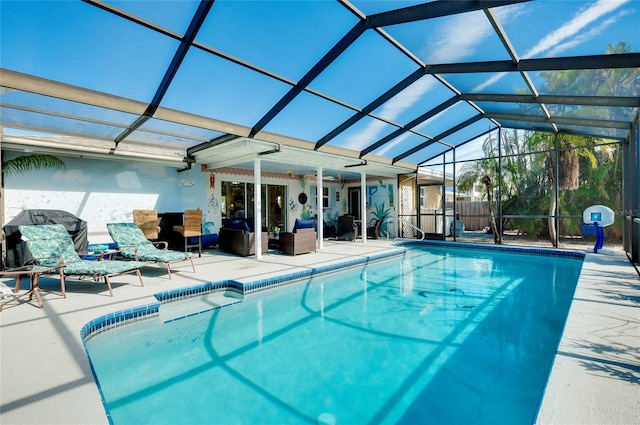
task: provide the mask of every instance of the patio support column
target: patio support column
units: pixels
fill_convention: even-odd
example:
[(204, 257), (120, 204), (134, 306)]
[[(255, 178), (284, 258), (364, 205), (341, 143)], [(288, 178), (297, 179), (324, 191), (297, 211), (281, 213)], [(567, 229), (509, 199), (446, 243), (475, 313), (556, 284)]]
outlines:
[(367, 236), (366, 232), (367, 228), (367, 196), (366, 177), (366, 173), (361, 172), (361, 232), (363, 243), (367, 243)]
[(261, 213), (261, 158), (255, 158), (254, 162), (254, 233), (255, 237), (254, 241), (255, 245), (255, 255), (258, 260), (262, 257), (261, 247), (262, 245), (261, 237), (262, 239), (262, 228), (261, 224), (262, 220)]
[(453, 182), (452, 186), (453, 190), (453, 237), (454, 243), (457, 239), (456, 233), (457, 227), (457, 206), (456, 197), (457, 193), (456, 170), (456, 146), (452, 150), (453, 162), (452, 160), (453, 168), (452, 172), (453, 176)]
[(323, 202), (323, 170), (320, 165), (317, 169), (317, 189), (316, 193), (317, 197), (317, 235), (318, 239), (317, 243), (318, 249), (323, 249), (323, 238), (324, 220), (323, 213), (324, 215)]
[(503, 128), (501, 127), (498, 131), (498, 194), (497, 205), (498, 221), (497, 230), (498, 230), (501, 243), (502, 243), (503, 234), (502, 201), (502, 146), (503, 142), (502, 140)]

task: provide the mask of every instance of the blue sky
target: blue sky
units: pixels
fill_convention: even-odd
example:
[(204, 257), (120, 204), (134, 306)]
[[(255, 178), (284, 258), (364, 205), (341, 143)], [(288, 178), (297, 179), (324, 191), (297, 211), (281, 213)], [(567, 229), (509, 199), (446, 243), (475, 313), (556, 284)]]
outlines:
[[(261, 68), (284, 81), (270, 78), (197, 49), (190, 49), (161, 105), (251, 127), (290, 89), (288, 82), (297, 82), (357, 21), (356, 17), (335, 1), (216, 1), (196, 40), (201, 43)], [(1, 0), (1, 67), (144, 102), (151, 100), (178, 45), (176, 40), (113, 16), (95, 7), (77, 1), (13, 1)], [(626, 40), (637, 53), (640, 43), (640, 0), (559, 1), (541, 0), (493, 9), (520, 59), (605, 53), (608, 44)], [(308, 87), (356, 108), (361, 108), (419, 67), (411, 59), (394, 49), (377, 33), (368, 31)], [(384, 30), (409, 49), (421, 61), (427, 64), (510, 59), (484, 13), (477, 12), (388, 27)], [(295, 101), (264, 129), (315, 142), (353, 114), (353, 110), (306, 93)], [(402, 125), (455, 94), (431, 76), (425, 76), (376, 111), (379, 116)], [(108, 3), (179, 34), (185, 31), (199, 2), (183, 1), (117, 1)], [(513, 92), (526, 87), (519, 75), (483, 74), (472, 76), (444, 76), (453, 83), (473, 92)], [(330, 143), (358, 151), (390, 133), (394, 127), (369, 118)], [(458, 106), (422, 124), (418, 130), (434, 137), (443, 129), (476, 113), (470, 107)], [(416, 4), (402, 1), (352, 1), (365, 14)], [(375, 153), (393, 156), (405, 150), (407, 135), (386, 145)], [(454, 145), (463, 136), (450, 138)]]

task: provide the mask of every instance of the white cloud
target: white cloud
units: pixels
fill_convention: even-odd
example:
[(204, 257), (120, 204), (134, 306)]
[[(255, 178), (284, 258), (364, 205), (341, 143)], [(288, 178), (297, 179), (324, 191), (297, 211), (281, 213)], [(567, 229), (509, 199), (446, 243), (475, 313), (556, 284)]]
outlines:
[[(417, 81), (383, 105), (380, 115), (392, 121), (393, 121), (405, 110), (409, 108), (422, 98), (422, 96), (434, 86), (435, 81), (431, 76), (426, 76)], [(383, 130), (387, 125), (377, 120), (372, 120), (370, 124), (362, 131), (347, 139), (346, 148), (356, 150), (361, 150), (379, 139)]]
[(347, 138), (345, 147), (350, 149), (357, 150), (361, 150), (376, 140), (377, 136), (382, 130), (386, 125), (386, 124), (378, 120), (371, 120), (370, 124), (362, 131)]
[(586, 42), (602, 33), (609, 27), (617, 22), (620, 18), (629, 13), (628, 11), (623, 11), (608, 19), (607, 19), (598, 26), (593, 28), (584, 34), (578, 35), (572, 39), (555, 47), (547, 52), (551, 56), (559, 55), (563, 52)]
[(440, 33), (429, 41), (429, 45), (424, 48), (425, 53), (423, 56), (429, 64), (451, 63), (456, 62), (473, 54), (484, 39), (492, 34), (492, 27), (483, 12), (478, 11), (457, 15), (448, 20), (436, 30)]
[(53, 180), (62, 182), (85, 183), (90, 182), (93, 178), (89, 175), (85, 174), (82, 170), (78, 169), (67, 169), (69, 170), (57, 171), (54, 172), (52, 178)]
[(473, 93), (481, 92), (481, 91), (497, 82), (507, 75), (507, 73), (502, 72), (504, 73), (495, 73), (488, 79), (484, 82), (473, 88), (471, 91)]
[[(558, 54), (568, 49), (584, 43), (601, 33), (608, 27), (618, 21), (626, 12), (619, 13), (615, 16), (608, 19), (583, 34), (578, 34), (586, 27), (597, 20), (604, 15), (611, 12), (625, 4), (631, 0), (599, 0), (589, 6), (581, 10), (570, 20), (564, 25), (560, 27), (542, 39), (531, 49), (521, 56), (524, 58), (530, 58), (534, 56), (545, 52), (551, 56)], [(495, 74), (486, 81), (472, 89), (471, 92), (479, 92), (499, 81), (507, 74), (505, 73)]]
[(380, 150), (377, 154), (384, 156), (385, 154), (396, 146), (400, 144), (405, 140), (410, 137), (413, 133), (406, 132), (401, 135), (389, 143), (385, 144)]
[[(540, 40), (541, 41), (524, 54), (522, 58), (530, 58), (558, 47), (558, 45), (569, 38), (574, 36), (588, 25), (592, 23), (604, 15), (613, 11), (628, 2), (630, 0), (599, 0), (589, 6), (581, 10), (567, 23)], [(593, 36), (597, 33), (592, 30)]]

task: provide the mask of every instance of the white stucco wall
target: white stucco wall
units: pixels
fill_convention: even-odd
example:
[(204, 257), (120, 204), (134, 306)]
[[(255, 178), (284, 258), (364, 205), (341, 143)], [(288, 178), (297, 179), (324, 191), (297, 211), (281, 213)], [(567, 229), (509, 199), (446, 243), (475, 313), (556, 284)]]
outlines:
[[(65, 162), (65, 168), (60, 170), (47, 169), (30, 171), (16, 176), (5, 176), (5, 224), (25, 209), (43, 209), (64, 210), (87, 222), (89, 243), (112, 242), (105, 225), (110, 222), (132, 222), (132, 210), (137, 209), (155, 209), (159, 212), (176, 212), (199, 208), (203, 210), (204, 233), (217, 233), (221, 224), (221, 189), (223, 180), (253, 183), (253, 176), (251, 171), (227, 169), (202, 171), (199, 165), (195, 165), (189, 170), (178, 172), (178, 168), (143, 162), (114, 161), (61, 156), (57, 156)], [(359, 180), (342, 184), (338, 182), (324, 182), (324, 186), (329, 188), (329, 207), (319, 209), (317, 205), (317, 183), (314, 178), (303, 179), (299, 176), (283, 174), (264, 173), (262, 184), (287, 186), (287, 198), (284, 206), (287, 212), (286, 230), (291, 231), (296, 218), (312, 217), (322, 211), (325, 223), (331, 222), (347, 212), (348, 187), (360, 186)], [(367, 222), (372, 221), (383, 202), (385, 211), (395, 216), (395, 205), (391, 205), (388, 187), (396, 182), (393, 178), (380, 181), (367, 181), (367, 199), (370, 203), (367, 214)], [(5, 160), (14, 159), (19, 154), (5, 151)], [(307, 201), (304, 205), (299, 202), (299, 195), (303, 191), (307, 196)], [(393, 198), (397, 198), (396, 190), (391, 188)]]
[[(176, 168), (141, 162), (111, 161), (59, 156), (65, 163), (65, 168), (61, 170), (44, 169), (5, 177), (5, 222), (8, 222), (23, 209), (48, 209), (63, 210), (87, 221), (89, 243), (111, 242), (105, 224), (111, 222), (132, 221), (132, 209), (155, 209), (161, 212), (178, 212), (187, 209), (206, 208), (206, 198), (207, 176), (197, 165), (191, 170), (178, 173)], [(17, 154), (5, 151), (5, 160), (15, 158)]]

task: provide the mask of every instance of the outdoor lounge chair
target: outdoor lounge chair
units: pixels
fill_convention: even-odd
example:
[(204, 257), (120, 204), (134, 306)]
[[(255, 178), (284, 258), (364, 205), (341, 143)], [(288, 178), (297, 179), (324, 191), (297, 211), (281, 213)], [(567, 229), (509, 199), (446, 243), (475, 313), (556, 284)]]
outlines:
[(102, 277), (108, 288), (110, 296), (113, 296), (110, 278), (124, 274), (135, 273), (138, 277), (142, 286), (144, 286), (140, 270), (143, 264), (138, 262), (110, 260), (106, 261), (84, 260), (77, 253), (70, 235), (64, 226), (59, 224), (52, 225), (29, 225), (19, 226), (20, 233), (24, 239), (36, 265), (49, 267), (58, 265), (61, 283), (61, 292), (65, 295), (65, 277), (70, 275), (89, 276), (98, 282)]
[[(137, 261), (165, 263), (170, 280), (171, 278), (171, 264), (189, 260), (195, 274), (195, 268), (191, 253), (167, 250), (168, 243), (164, 242), (152, 242), (147, 239), (139, 226), (134, 223), (108, 223), (107, 228), (112, 238), (116, 244), (122, 256)], [(156, 245), (160, 243), (164, 244), (164, 249), (157, 248)]]

